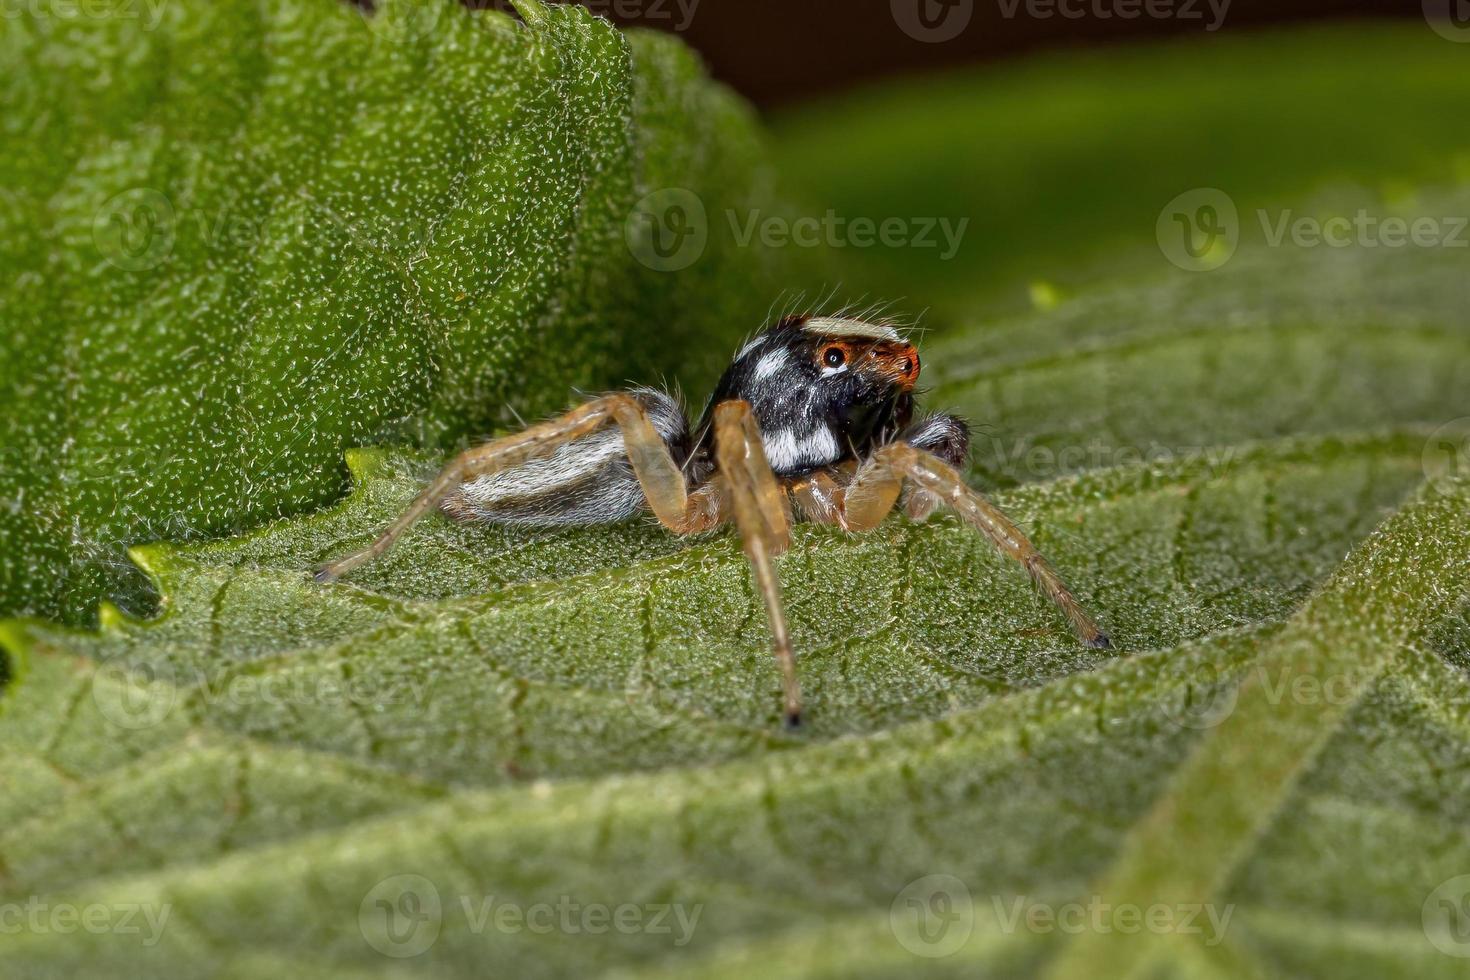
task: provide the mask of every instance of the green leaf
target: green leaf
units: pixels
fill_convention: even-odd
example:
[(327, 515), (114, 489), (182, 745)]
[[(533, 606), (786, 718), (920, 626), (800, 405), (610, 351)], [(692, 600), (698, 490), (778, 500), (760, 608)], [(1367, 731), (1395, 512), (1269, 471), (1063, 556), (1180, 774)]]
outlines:
[[(170, 607), (161, 621), (140, 624), (107, 612), (99, 636), (36, 624), (8, 627), (6, 646), (28, 652), (2, 729), (9, 796), (1, 847), (10, 894), (83, 892), (114, 879), (130, 894), (174, 893), (176, 868), (197, 866), (225, 905), (265, 901), (289, 852), (317, 853), (316, 831), (333, 830), (356, 855), (365, 817), (414, 810), (411, 825), (466, 807), (527, 840), (499, 863), (470, 847), (484, 881), (525, 874), (572, 889), (569, 867), (517, 872), (544, 820), (538, 803), (590, 794), (634, 806), (638, 840), (661, 833), (645, 799), (673, 818), (695, 768), (625, 785), (611, 774), (719, 763), (706, 804), (723, 816), (679, 818), (689, 839), (674, 859), (692, 879), (688, 892), (720, 913), (715, 936), (774, 928), (760, 897), (732, 898), (738, 922), (716, 897), (751, 873), (759, 880), (790, 861), (874, 893), (896, 871), (848, 863), (881, 843), (889, 819), (1000, 822), (993, 845), (971, 840), (973, 868), (1001, 862), (1012, 881), (1077, 874), (1076, 863), (1102, 844), (1084, 812), (1029, 825), (1036, 810), (1096, 797), (1137, 808), (1194, 733), (1167, 720), (1198, 662), (1239, 664), (1378, 514), (1366, 501), (1392, 506), (1419, 478), (1420, 436), (1266, 445), (1239, 456), (1219, 477), (1196, 463), (1102, 474), (1005, 498), (1099, 607), (1124, 649), (1161, 651), (1107, 660), (1077, 649), (1024, 580), (953, 522), (894, 527), (858, 540), (807, 528), (783, 564), (816, 729), (801, 739), (779, 734), (775, 677), (737, 544), (728, 537), (670, 555), (656, 531), (572, 532), (547, 546), (595, 547), (598, 570), (563, 579), (521, 559), (514, 535), (438, 524), (372, 577), (322, 590), (300, 572), (320, 553), (343, 545), (342, 530), (380, 524), (414, 488), (383, 456), (357, 457), (367, 485), (338, 511), (269, 528), (237, 543), (142, 553)], [(667, 890), (668, 869), (647, 867), (621, 843), (604, 855), (581, 901)], [(725, 884), (719, 839), (764, 807), (776, 807), (760, 847), (776, 850)], [(370, 851), (351, 860), (353, 876), (404, 868), (460, 890), (470, 884), (413, 850), (394, 861)], [(1107, 754), (1139, 753), (1123, 786), (1079, 778), (1099, 735), (1120, 736)], [(929, 793), (964, 795), (971, 781), (1013, 783), (984, 813), (930, 813)], [(446, 578), (483, 583), (483, 596), (428, 598), (445, 584), (415, 577), (428, 554), (448, 555)], [(1283, 560), (1262, 503), (1312, 513)], [(897, 867), (958, 859), (948, 831), (929, 830)], [(843, 888), (831, 883), (787, 897), (820, 919)], [(231, 869), (232, 851), (271, 848), (259, 881)], [(1059, 739), (1043, 786), (1027, 757)], [(377, 954), (340, 937), (344, 956), (370, 968)], [(342, 909), (329, 902), (311, 921), (336, 931)], [(873, 607), (873, 582), (894, 575), (895, 594)], [(374, 881), (331, 892), (356, 907)], [(651, 953), (586, 950), (593, 962)], [(188, 969), (172, 950), (149, 968)]]
[[(1266, 914), (1286, 891), (1310, 935), (1365, 912), (1335, 885), (1306, 896), (1292, 881), (1349, 882), (1363, 850), (1436, 839), (1421, 863), (1380, 870), (1382, 890), (1420, 897), (1411, 909), (1385, 901), (1369, 921), (1404, 938), (1381, 949), (1375, 969), (1410, 946), (1422, 899), (1467, 855), (1442, 840), (1467, 805), (1433, 774), (1465, 765), (1449, 667), (1422, 654), (1328, 712), (1306, 705), (1279, 715), (1246, 694), (1218, 730), (1210, 711), (1230, 678), (1268, 667), (1265, 682), (1382, 662), (1442, 619), (1467, 587), (1465, 486), (1442, 482), (1371, 537), (1368, 532), (1424, 479), (1425, 415), (1457, 405), (1463, 389), (1433, 367), (1465, 341), (1448, 326), (1361, 349), (1345, 368), (1391, 384), (1397, 370), (1447, 382), (1382, 409), (1401, 429), (1213, 444), (1216, 451), (1029, 482), (1001, 495), (1119, 640), (1112, 655), (1080, 650), (1022, 575), (954, 520), (890, 524), (865, 537), (803, 526), (782, 565), (813, 725), (799, 738), (779, 732), (777, 681), (739, 547), (728, 533), (686, 546), (647, 526), (537, 534), (429, 522), (380, 564), (328, 589), (312, 584), (303, 570), (360, 542), (405, 504), (433, 460), (376, 450), (351, 456), (359, 487), (340, 507), (217, 544), (137, 550), (167, 603), (162, 619), (142, 623), (105, 609), (99, 635), (36, 623), (6, 626), (4, 644), (23, 658), (4, 724), (8, 832), (0, 840), (8, 892), (111, 907), (133, 902), (188, 911), (137, 963), (188, 974), (210, 957), (240, 956), (245, 976), (287, 961), (373, 972), (387, 968), (360, 908), (383, 879), (419, 874), (443, 900), (430, 959), (443, 972), (475, 975), (487, 945), (515, 973), (683, 963), (715, 974), (772, 956), (800, 966), (903, 968), (888, 909), (907, 882), (941, 872), (969, 881), (979, 930), (951, 966), (1047, 963), (1064, 935), (1004, 931), (1011, 905), (1084, 900), (1094, 874), (1132, 900), (1162, 873), (1190, 900), (1240, 905), (1248, 959), (1325, 963)], [(552, 945), (532, 932), (476, 932), (475, 904), (490, 895), (525, 908), (566, 895), (581, 906), (679, 902), (704, 909), (688, 949), (655, 932)], [(62, 968), (111, 961), (119, 938), (21, 936), (14, 962)], [(1081, 395), (1094, 377), (1125, 375), (1140, 347), (1127, 336), (1084, 346), (1073, 372), (1051, 379)], [(1296, 400), (1299, 378), (1266, 374), (1256, 386), (1208, 392), (1222, 420)], [(1171, 433), (1168, 384), (1115, 405), (1116, 434)], [(1044, 434), (1050, 403), (1028, 401), (1030, 358), (992, 379), (1018, 392), (1012, 425)], [(1185, 801), (1226, 823), (1173, 855), (1170, 798)], [(1255, 360), (1313, 341), (1320, 329), (1285, 327), (1235, 337)], [(1343, 257), (1298, 256), (1303, 323), (1336, 279), (1301, 273)], [(1201, 284), (1201, 293), (1243, 298), (1257, 269), (1241, 265)], [(1363, 292), (1395, 288), (1392, 270), (1354, 255)], [(969, 391), (960, 363), (932, 356), (942, 390)], [(1455, 271), (1426, 263), (1416, 293), (1429, 303)], [(1264, 744), (1240, 725), (1263, 714), (1285, 730)], [(1150, 329), (1188, 343), (1196, 328), (1163, 315)], [(1136, 310), (1166, 310), (1167, 289), (1132, 291)], [(1309, 844), (1321, 834), (1351, 837), (1358, 849), (1326, 854)], [(1038, 345), (1065, 310), (1028, 319)], [(1373, 777), (1385, 757), (1395, 760), (1395, 785)], [(1251, 436), (1222, 424), (1213, 438)], [(1230, 891), (1216, 867), (1238, 869)], [(1233, 778), (1210, 781), (1223, 758)]]
[(574, 6), (543, 10), (530, 0), (531, 26), (494, 11), (473, 14), (446, 0), (389, 0), (374, 17), (328, 0), (210, 0), (157, 4), (117, 0), (74, 17), (39, 8), (0, 21), (0, 62), (10, 67), (0, 106), (9, 151), (0, 162), (0, 249), (7, 272), (0, 294), (0, 443), (0, 610), (84, 619), (104, 596), (147, 609), (146, 584), (122, 555), (128, 543), (218, 535), (330, 502), (344, 490), (343, 449), (373, 442), (439, 446), (566, 405), (571, 386), (596, 388), (678, 369), (690, 384), (711, 378), (725, 349), (764, 314), (772, 291), (801, 278), (788, 264), (777, 279), (767, 254), (715, 238), (682, 275), (640, 260), (626, 241), (647, 194), (680, 187), (709, 210), (773, 207), (761, 141), (743, 104), (712, 84), (680, 44), (648, 34), (626, 36)]
[(1464, 51), (1412, 20), (1337, 24), (1262, 34), (1227, 30), (1177, 43), (1096, 52), (1073, 48), (930, 79), (890, 81), (789, 113), (777, 121), (781, 171), (840, 219), (969, 219), (970, 225), (953, 257), (939, 233), (919, 237), (911, 248), (853, 242), (845, 254), (860, 263), (862, 287), (881, 297), (907, 296), (951, 319), (985, 306), (1024, 304), (1029, 284), (1084, 284), (1156, 263), (1155, 222), (1169, 199), (1192, 188), (1219, 187), (1237, 199), (1245, 236), (1261, 241), (1253, 208), (1293, 209), (1301, 216), (1326, 188), (1401, 197), (1418, 185), (1470, 179), (1470, 132), (1454, 123), (1463, 101)]
[[(1204, 274), (1139, 263), (1026, 313), (971, 321), (924, 343), (930, 404), (962, 410), (978, 424), (972, 478), (1021, 521), (1115, 638), (1115, 651), (1082, 650), (1020, 571), (953, 518), (889, 522), (865, 536), (802, 525), (780, 565), (810, 713), (799, 736), (779, 728), (779, 683), (740, 545), (728, 531), (680, 542), (648, 524), (537, 533), (426, 520), (384, 560), (325, 588), (305, 571), (364, 542), (412, 498), (443, 453), (379, 447), (348, 452), (354, 490), (336, 505), (218, 542), (138, 546), (130, 553), (162, 597), (162, 616), (145, 621), (104, 604), (96, 632), (33, 620), (0, 623), (12, 670), (0, 723), (0, 908), (23, 911), (28, 925), (6, 936), (5, 966), (23, 976), (448, 975), (880, 975), (1457, 977), (1463, 972), (1451, 911), (1470, 889), (1470, 726), (1464, 669), (1470, 664), (1470, 479), (1462, 472), (1470, 349), (1463, 254), (1451, 248), (1270, 248), (1246, 242), (1227, 264)], [(1470, 214), (1464, 188), (1420, 185), (1395, 215)], [(1175, 85), (1192, 78), (1170, 53), (1150, 62)], [(100, 929), (66, 928), (56, 909), (99, 916)]]

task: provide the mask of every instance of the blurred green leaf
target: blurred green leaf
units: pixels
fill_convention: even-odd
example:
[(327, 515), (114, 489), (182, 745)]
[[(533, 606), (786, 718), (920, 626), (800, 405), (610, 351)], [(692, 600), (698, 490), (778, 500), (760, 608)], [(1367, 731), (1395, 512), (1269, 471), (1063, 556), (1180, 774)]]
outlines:
[(598, 388), (677, 369), (693, 384), (717, 372), (724, 348), (763, 316), (772, 292), (800, 278), (789, 263), (778, 272), (763, 250), (695, 238), (679, 276), (640, 259), (642, 197), (672, 188), (708, 210), (774, 208), (764, 150), (746, 107), (710, 82), (680, 43), (650, 34), (625, 36), (577, 7), (539, 8), (530, 27), (494, 10), (473, 14), (446, 0), (388, 0), (374, 17), (330, 0), (117, 1), (67, 16), (47, 5), (0, 18), (0, 121), (9, 149), (0, 160), (0, 398), (8, 407), (0, 421), (0, 610), (81, 619), (109, 595), (147, 609), (145, 584), (122, 554), (128, 543), (217, 535), (329, 502), (344, 491), (343, 448), (379, 442), (440, 446), (564, 406), (571, 386)]
[(1464, 97), (1465, 51), (1412, 19), (1296, 28), (1262, 34), (1231, 30), (1169, 42), (1095, 50), (1071, 49), (930, 78), (888, 82), (783, 114), (775, 120), (782, 173), (842, 220), (943, 219), (970, 224), (953, 258), (937, 233), (922, 247), (847, 246), (844, 254), (859, 267), (850, 280), (880, 298), (904, 297), (950, 324), (979, 307), (1013, 308), (1026, 302), (1028, 284), (1082, 284), (1159, 266), (1154, 223), (1169, 200), (1193, 188), (1223, 188), (1240, 205), (1244, 236), (1261, 241), (1251, 209), (1295, 206), (1299, 215), (1326, 188), (1397, 199), (1421, 185), (1470, 180), (1470, 131), (1457, 123)]
[[(1457, 977), (1464, 971), (1451, 911), (1470, 893), (1470, 718), (1465, 669), (1470, 662), (1470, 483), (1466, 479), (1470, 353), (1464, 254), (1452, 247), (1276, 248), (1247, 241), (1218, 269), (1187, 274), (1162, 258), (1050, 296), (1038, 311), (969, 321), (923, 345), (930, 405), (963, 410), (977, 426), (973, 479), (1023, 522), (1115, 638), (1115, 651), (1081, 650), (1023, 574), (952, 518), (890, 522), (862, 537), (804, 525), (780, 563), (810, 711), (800, 736), (778, 728), (779, 686), (739, 545), (728, 531), (683, 543), (646, 524), (538, 533), (427, 520), (384, 560), (326, 588), (304, 571), (363, 542), (403, 507), (443, 454), (379, 448), (348, 453), (355, 489), (336, 506), (218, 542), (132, 549), (163, 598), (163, 616), (145, 622), (104, 604), (96, 633), (32, 620), (0, 623), (13, 671), (0, 728), (0, 903), (26, 908), (144, 908), (167, 922), (131, 933), (32, 927), (7, 938), (5, 966), (28, 976), (379, 976), (586, 975), (873, 975)], [(1445, 217), (1470, 213), (1464, 189), (1424, 184), (1381, 213)], [(1340, 215), (1341, 201), (1303, 189), (1302, 213)], [(598, 927), (587, 911), (632, 909), (631, 928)], [(1279, 57), (1280, 41), (1238, 46), (1240, 58)], [(556, 919), (548, 931), (513, 917), (535, 908)]]

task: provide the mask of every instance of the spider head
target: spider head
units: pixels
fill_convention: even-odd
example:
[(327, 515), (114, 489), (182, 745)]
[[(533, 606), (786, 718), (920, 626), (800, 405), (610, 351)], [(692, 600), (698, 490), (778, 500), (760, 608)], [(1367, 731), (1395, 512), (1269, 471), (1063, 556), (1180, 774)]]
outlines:
[(777, 476), (797, 476), (862, 454), (910, 420), (920, 361), (915, 348), (890, 327), (850, 319), (792, 316), (779, 321), (743, 347), (721, 379), (710, 406), (735, 397), (749, 402), (760, 427), (767, 456)]

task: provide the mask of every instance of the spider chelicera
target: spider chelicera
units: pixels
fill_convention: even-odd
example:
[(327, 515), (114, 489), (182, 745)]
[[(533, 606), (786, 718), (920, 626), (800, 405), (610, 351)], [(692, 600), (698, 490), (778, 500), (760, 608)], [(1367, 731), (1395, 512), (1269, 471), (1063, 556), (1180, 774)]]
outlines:
[(455, 520), (539, 526), (597, 525), (625, 521), (649, 508), (663, 526), (677, 535), (699, 534), (734, 520), (764, 604), (784, 685), (784, 716), (788, 727), (800, 724), (802, 702), (773, 558), (788, 546), (793, 503), (800, 517), (858, 532), (876, 527), (899, 502), (913, 519), (924, 520), (943, 502), (1025, 568), (1041, 591), (1055, 603), (1085, 645), (1105, 649), (1111, 642), (1015, 523), (960, 476), (969, 447), (969, 427), (951, 414), (914, 418), (913, 390), (921, 369), (917, 351), (890, 326), (843, 317), (786, 316), (744, 345), (722, 376), (702, 417), (692, 430), (677, 400), (665, 392), (643, 387), (596, 398), (562, 416), (463, 452), (367, 548), (321, 567), (315, 578), (326, 583), (383, 554), (421, 517), (437, 506)]

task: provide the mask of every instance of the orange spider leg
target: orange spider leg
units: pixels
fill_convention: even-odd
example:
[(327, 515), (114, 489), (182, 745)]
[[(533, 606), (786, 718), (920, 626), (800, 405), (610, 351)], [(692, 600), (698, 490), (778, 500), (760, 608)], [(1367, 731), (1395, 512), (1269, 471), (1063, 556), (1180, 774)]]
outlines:
[(800, 725), (801, 701), (795, 661), (782, 604), (780, 586), (772, 558), (789, 546), (789, 519), (785, 497), (769, 466), (757, 426), (748, 403), (734, 399), (717, 405), (714, 412), (714, 438), (719, 469), (726, 482), (733, 516), (759, 592), (763, 600), (784, 685), (784, 718), (788, 729)]
[(637, 400), (625, 393), (599, 397), (557, 418), (532, 426), (524, 431), (467, 450), (451, 461), (409, 507), (366, 548), (321, 567), (314, 575), (319, 582), (330, 582), (387, 552), (409, 528), (464, 483), (547, 454), (559, 446), (615, 423), (622, 429), (625, 449), (649, 505), (661, 523), (681, 535), (707, 529), (721, 522), (722, 504), (713, 488), (689, 494), (683, 474)]
[(865, 463), (839, 500), (845, 526), (858, 531), (876, 526), (897, 504), (905, 480), (924, 495), (916, 508), (926, 513), (932, 501), (946, 502), (959, 516), (983, 533), (1002, 553), (1020, 562), (1042, 593), (1058, 607), (1084, 644), (1094, 648), (1110, 648), (1110, 639), (1096, 624), (1045, 557), (1036, 549), (1021, 529), (984, 495), (967, 485), (959, 472), (934, 455), (901, 441), (882, 447)]

